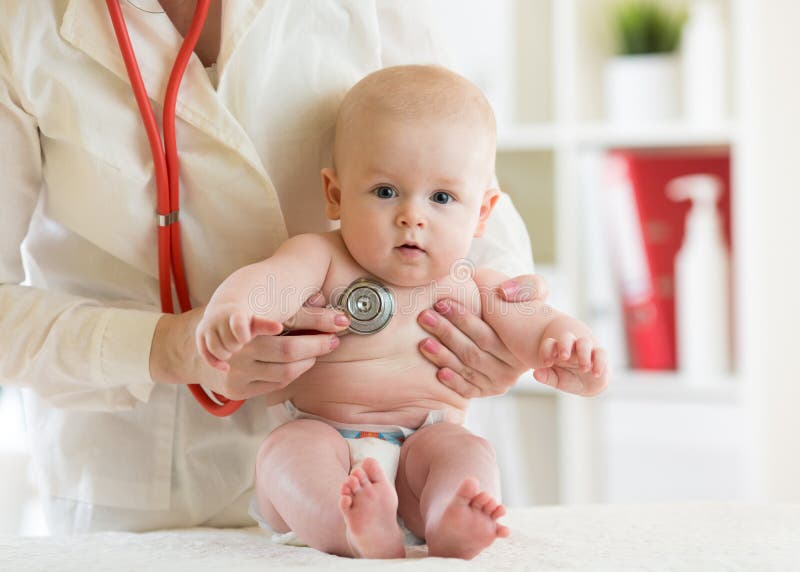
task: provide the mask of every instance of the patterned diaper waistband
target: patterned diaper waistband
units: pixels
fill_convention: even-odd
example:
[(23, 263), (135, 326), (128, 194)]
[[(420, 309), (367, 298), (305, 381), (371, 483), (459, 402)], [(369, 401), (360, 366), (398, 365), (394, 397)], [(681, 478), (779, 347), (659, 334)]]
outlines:
[(356, 431), (358, 430), (342, 429), (338, 428), (336, 429), (345, 439), (377, 438), (399, 446), (401, 446), (405, 440), (405, 436), (401, 431), (391, 432)]

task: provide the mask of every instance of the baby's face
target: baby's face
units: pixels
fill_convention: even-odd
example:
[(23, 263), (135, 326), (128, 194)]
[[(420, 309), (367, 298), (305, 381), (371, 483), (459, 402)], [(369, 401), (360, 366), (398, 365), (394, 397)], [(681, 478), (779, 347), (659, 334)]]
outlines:
[(366, 270), (386, 283), (402, 286), (423, 285), (446, 276), (455, 262), (467, 255), (473, 237), (480, 235), (499, 193), (491, 187), (494, 164), (494, 144), (491, 136), (473, 127), (445, 121), (437, 122), (378, 120), (349, 137), (337, 162), (337, 171), (323, 170), (328, 217), (341, 220), (342, 236), (352, 256)]

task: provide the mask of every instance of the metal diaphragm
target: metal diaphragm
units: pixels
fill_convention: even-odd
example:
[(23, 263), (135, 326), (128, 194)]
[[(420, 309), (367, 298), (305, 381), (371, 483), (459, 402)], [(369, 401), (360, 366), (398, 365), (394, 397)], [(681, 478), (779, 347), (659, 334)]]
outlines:
[(363, 335), (376, 333), (386, 327), (391, 320), (395, 312), (395, 302), (392, 293), (381, 283), (371, 279), (359, 278), (350, 284), (337, 301), (336, 307), (347, 314), (352, 319), (348, 330), (354, 333)]

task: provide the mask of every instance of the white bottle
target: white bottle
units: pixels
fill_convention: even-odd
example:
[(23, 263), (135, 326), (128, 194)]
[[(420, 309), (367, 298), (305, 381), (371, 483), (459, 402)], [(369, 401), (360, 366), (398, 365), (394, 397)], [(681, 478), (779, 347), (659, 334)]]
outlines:
[(666, 188), (667, 195), (674, 201), (691, 199), (692, 207), (687, 216), (683, 243), (675, 260), (675, 291), (677, 352), (678, 370), (686, 376), (687, 383), (698, 385), (712, 383), (730, 371), (729, 257), (722, 233), (722, 226), (716, 204), (721, 192), (721, 183), (717, 177), (705, 174), (681, 176), (669, 182)]
[(726, 99), (725, 74), (726, 68), (724, 28), (719, 6), (716, 0), (695, 0), (690, 4), (689, 17), (682, 31), (681, 46), (681, 60), (683, 87), (683, 102), (685, 119), (692, 123), (711, 124), (718, 123), (726, 117)]

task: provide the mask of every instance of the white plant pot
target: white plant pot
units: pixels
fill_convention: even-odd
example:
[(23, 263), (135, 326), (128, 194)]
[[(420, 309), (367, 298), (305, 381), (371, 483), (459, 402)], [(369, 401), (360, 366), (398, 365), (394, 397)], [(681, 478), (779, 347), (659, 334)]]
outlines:
[(667, 122), (678, 119), (680, 114), (680, 66), (678, 56), (671, 54), (647, 54), (615, 57), (608, 61), (605, 71), (605, 94), (607, 115), (610, 122), (626, 124)]

